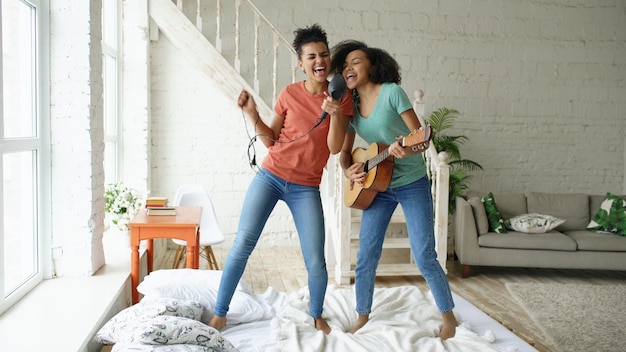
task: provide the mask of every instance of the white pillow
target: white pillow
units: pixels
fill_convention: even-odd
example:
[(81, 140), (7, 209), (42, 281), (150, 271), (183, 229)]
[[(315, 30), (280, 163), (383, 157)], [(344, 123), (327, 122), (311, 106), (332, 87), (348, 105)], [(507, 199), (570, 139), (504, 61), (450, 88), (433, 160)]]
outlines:
[(220, 334), (219, 331), (198, 321), (181, 317), (165, 316), (159, 316), (143, 323), (136, 332), (135, 340), (143, 344), (158, 345), (191, 344), (208, 347), (213, 347), (212, 350), (229, 351), (236, 351), (233, 345)]
[(200, 319), (204, 311), (202, 305), (196, 302), (179, 300), (179, 299), (163, 297), (157, 297), (155, 298), (145, 298), (135, 305), (126, 308), (119, 312), (112, 318), (99, 330), (94, 338), (96, 342), (104, 344), (111, 344), (121, 342), (133, 342), (133, 336), (137, 328), (146, 321), (155, 317), (165, 315), (181, 317), (198, 320)]
[(525, 214), (519, 215), (505, 221), (505, 226), (509, 229), (520, 232), (529, 233), (545, 233), (554, 229), (565, 222), (565, 220), (557, 218), (553, 216), (534, 213)]
[[(137, 290), (146, 297), (168, 297), (196, 301), (204, 307), (205, 311), (201, 319), (204, 322), (208, 322), (212, 316), (220, 282), (222, 271), (190, 269), (167, 269), (152, 272), (138, 285)], [(262, 300), (253, 295), (251, 287), (241, 279), (231, 301), (227, 317), (227, 323), (231, 325), (273, 318), (272, 308)]]
[[(173, 284), (183, 284), (191, 281), (198, 285), (207, 285), (216, 290), (218, 290), (223, 271), (219, 270), (202, 270), (185, 268), (183, 269), (165, 269), (153, 271), (147, 275), (139, 286), (146, 285), (145, 283), (150, 283), (150, 285), (159, 285), (168, 283)], [(245, 292), (250, 294), (254, 294), (252, 287), (242, 279), (238, 284), (236, 290)]]

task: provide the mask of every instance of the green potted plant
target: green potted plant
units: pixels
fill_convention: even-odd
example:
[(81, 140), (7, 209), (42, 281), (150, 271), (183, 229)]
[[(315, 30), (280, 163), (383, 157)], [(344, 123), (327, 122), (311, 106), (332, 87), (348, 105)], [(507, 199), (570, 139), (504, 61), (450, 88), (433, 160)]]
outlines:
[(426, 119), (426, 123), (430, 124), (433, 133), (431, 141), (438, 152), (445, 151), (449, 157), (449, 198), (448, 209), (450, 214), (454, 213), (456, 197), (461, 195), (467, 188), (467, 181), (471, 177), (468, 172), (483, 170), (482, 166), (476, 162), (468, 159), (463, 159), (460, 150), (461, 145), (470, 139), (464, 135), (448, 135), (442, 132), (453, 127), (455, 120), (460, 116), (457, 110), (444, 107), (432, 112), (430, 116)]

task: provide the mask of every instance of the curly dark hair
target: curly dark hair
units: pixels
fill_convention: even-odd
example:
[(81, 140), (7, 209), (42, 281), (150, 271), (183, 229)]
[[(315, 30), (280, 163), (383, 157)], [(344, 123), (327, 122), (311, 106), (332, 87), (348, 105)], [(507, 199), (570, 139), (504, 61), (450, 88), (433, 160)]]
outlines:
[(324, 43), (328, 48), (329, 46), (326, 33), (318, 23), (309, 26), (304, 28), (300, 28), (294, 31), (295, 37), (292, 44), (293, 49), (295, 50), (300, 59), (302, 55), (302, 46), (309, 43), (320, 42)]
[(331, 71), (336, 72), (342, 72), (347, 55), (354, 50), (360, 50), (364, 52), (371, 64), (371, 70), (369, 74), (370, 80), (375, 83), (392, 83), (401, 84), (401, 79), (400, 68), (396, 60), (386, 51), (382, 49), (369, 47), (363, 42), (355, 40), (344, 40), (333, 47), (331, 51), (332, 55), (331, 67)]

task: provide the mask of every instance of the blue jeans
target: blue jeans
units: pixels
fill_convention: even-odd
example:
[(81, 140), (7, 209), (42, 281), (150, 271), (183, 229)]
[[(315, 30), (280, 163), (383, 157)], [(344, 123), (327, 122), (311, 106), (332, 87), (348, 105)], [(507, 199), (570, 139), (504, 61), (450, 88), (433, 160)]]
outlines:
[(365, 315), (371, 312), (372, 303), (376, 277), (376, 271), (382, 252), (382, 247), (386, 231), (392, 215), (399, 202), (402, 207), (406, 220), (409, 236), (409, 240), (415, 262), (429, 286), (436, 302), (438, 309), (443, 313), (453, 311), (454, 304), (447, 278), (437, 259), (435, 248), (432, 199), (429, 180), (426, 176), (421, 179), (410, 184), (393, 189), (389, 188), (384, 192), (378, 193), (370, 206), (363, 211), (360, 231), (359, 248), (355, 273), (356, 307), (357, 313)]
[(310, 313), (315, 318), (321, 317), (324, 299), (328, 281), (328, 274), (324, 255), (325, 237), (324, 219), (320, 194), (318, 186), (305, 186), (288, 182), (261, 168), (254, 178), (247, 192), (240, 217), (238, 230), (235, 240), (226, 260), (222, 275), (214, 313), (222, 318), (226, 315), (237, 285), (242, 276), (249, 257), (256, 245), (264, 227), (277, 202), (281, 200), (286, 203), (292, 214), (299, 237), (300, 245), (308, 275), (308, 284), (310, 292)]

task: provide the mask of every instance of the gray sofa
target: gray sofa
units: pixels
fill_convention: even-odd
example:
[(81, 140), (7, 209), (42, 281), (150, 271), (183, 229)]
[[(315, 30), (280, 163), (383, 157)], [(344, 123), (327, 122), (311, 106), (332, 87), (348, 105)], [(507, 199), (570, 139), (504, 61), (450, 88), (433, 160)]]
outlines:
[(587, 269), (614, 270), (626, 270), (626, 237), (617, 235), (585, 230), (588, 225), (600, 208), (606, 195), (540, 193), (493, 193), (497, 207), (504, 220), (523, 214), (532, 213), (551, 215), (566, 221), (554, 229), (545, 233), (524, 233), (510, 230), (505, 234), (485, 231), (483, 215), (478, 212), (479, 220), (475, 219), (477, 197), (482, 198), (487, 192), (468, 191), (465, 197), (456, 197), (454, 244), (456, 257), (462, 265), (462, 277), (468, 277), (472, 266), (526, 267), (532, 268)]

